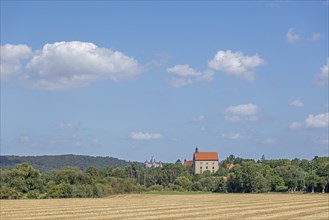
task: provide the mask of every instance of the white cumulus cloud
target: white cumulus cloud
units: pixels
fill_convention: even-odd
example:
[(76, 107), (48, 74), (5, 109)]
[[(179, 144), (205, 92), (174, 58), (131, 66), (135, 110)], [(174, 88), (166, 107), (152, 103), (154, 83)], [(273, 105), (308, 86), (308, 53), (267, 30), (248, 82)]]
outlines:
[(323, 112), (325, 113), (320, 113), (316, 115), (311, 114), (303, 121), (305, 122), (292, 122), (289, 127), (293, 130), (296, 130), (304, 128), (324, 128), (329, 127), (329, 112)]
[(248, 103), (249, 104), (245, 104), (234, 106), (230, 106), (224, 111), (229, 114), (246, 115), (256, 115), (258, 111), (258, 106), (254, 104)]
[(189, 65), (185, 65), (179, 64), (172, 67), (166, 69), (168, 73), (171, 73), (176, 75), (179, 77), (174, 77), (169, 80), (168, 83), (173, 87), (178, 88), (189, 85), (196, 81), (198, 82), (209, 83), (214, 80), (214, 74), (211, 70), (207, 70), (203, 73), (200, 72), (195, 69), (191, 68)]
[(325, 112), (327, 113), (321, 113), (317, 115), (312, 115), (314, 114), (309, 115), (305, 120), (305, 123), (306, 127), (324, 128), (329, 126), (329, 112)]
[(184, 65), (178, 64), (173, 67), (169, 68), (167, 68), (167, 72), (175, 74), (179, 76), (185, 77), (190, 76), (199, 76), (202, 74), (196, 70), (192, 68), (188, 65)]
[(122, 53), (108, 48), (101, 48), (92, 43), (76, 41), (66, 42), (63, 41), (45, 45), (41, 50), (37, 51), (27, 65), (28, 72), (27, 79), (32, 82), (34, 87), (38, 89), (51, 90), (64, 90), (76, 87), (85, 86), (98, 79), (103, 77), (107, 77), (114, 81), (120, 81), (133, 79), (140, 73), (142, 68), (134, 58), (129, 57)]
[(327, 63), (323, 66), (320, 68), (320, 72), (317, 76), (316, 79), (319, 85), (327, 85), (329, 82), (329, 57), (327, 57)]
[(298, 41), (299, 41), (300, 37), (297, 33), (296, 35), (294, 28), (289, 28), (285, 36), (286, 41), (290, 43), (294, 43)]
[(231, 50), (223, 51), (221, 50), (216, 53), (213, 59), (208, 61), (208, 67), (217, 71), (223, 71), (229, 75), (231, 75), (248, 81), (252, 81), (255, 79), (254, 70), (258, 67), (264, 64), (266, 62), (257, 54), (256, 54), (252, 56), (246, 56), (241, 52), (240, 51), (236, 52), (232, 52)]
[(4, 79), (8, 77), (13, 74), (18, 73), (21, 71), (21, 60), (29, 58), (32, 52), (32, 49), (26, 45), (21, 44), (15, 45), (10, 44), (6, 44), (0, 47), (1, 52), (0, 61), (0, 79)]
[(303, 107), (304, 105), (304, 104), (300, 99), (296, 99), (292, 101), (289, 103), (290, 106), (295, 107)]
[(130, 139), (137, 140), (155, 140), (162, 139), (164, 136), (162, 134), (158, 133), (153, 133), (137, 132), (132, 132), (129, 137)]
[(203, 74), (197, 77), (196, 80), (199, 82), (205, 83), (209, 83), (213, 81), (214, 79), (214, 72), (210, 70), (206, 70)]
[(291, 130), (299, 130), (299, 129), (303, 128), (303, 124), (299, 122), (292, 122), (289, 127)]
[(249, 103), (247, 104), (243, 104), (235, 106), (230, 106), (225, 109), (225, 120), (231, 122), (251, 122), (258, 121), (258, 119), (257, 114), (259, 110), (258, 106), (254, 104)]

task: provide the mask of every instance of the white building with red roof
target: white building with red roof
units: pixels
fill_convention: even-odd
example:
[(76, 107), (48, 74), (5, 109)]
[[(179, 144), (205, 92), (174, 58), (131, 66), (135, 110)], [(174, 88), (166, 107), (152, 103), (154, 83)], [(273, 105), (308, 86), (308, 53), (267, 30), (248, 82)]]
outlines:
[(201, 174), (205, 171), (209, 170), (211, 173), (215, 173), (219, 168), (218, 152), (199, 152), (197, 147), (193, 155), (193, 167), (192, 165), (193, 173), (196, 174)]

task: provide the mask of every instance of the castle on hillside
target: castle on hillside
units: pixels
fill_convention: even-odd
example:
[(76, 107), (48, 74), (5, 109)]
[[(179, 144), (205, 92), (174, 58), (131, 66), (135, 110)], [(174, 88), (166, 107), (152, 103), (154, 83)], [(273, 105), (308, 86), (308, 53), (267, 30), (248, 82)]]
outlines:
[(161, 160), (160, 162), (156, 162), (155, 158), (152, 156), (149, 162), (147, 159), (144, 164), (146, 168), (155, 168), (159, 167), (162, 168), (162, 165), (163, 167)]
[(193, 155), (193, 160), (189, 160), (189, 161), (184, 160), (184, 166), (187, 167), (192, 167), (193, 173), (196, 174), (201, 174), (205, 171), (209, 170), (211, 173), (215, 173), (219, 168), (218, 152), (199, 152), (197, 147)]

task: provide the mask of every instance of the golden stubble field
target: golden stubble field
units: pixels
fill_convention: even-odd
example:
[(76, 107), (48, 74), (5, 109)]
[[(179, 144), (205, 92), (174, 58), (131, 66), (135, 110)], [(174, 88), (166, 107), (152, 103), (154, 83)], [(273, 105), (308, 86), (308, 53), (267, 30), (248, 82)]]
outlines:
[(276, 219), (280, 220), (289, 219), (329, 219), (329, 194), (202, 194), (178, 195), (128, 194), (130, 195), (118, 195), (105, 198), (95, 199), (58, 199), (36, 200), (1, 200), (1, 210), (0, 214), (1, 220), (12, 219), (18, 220), (21, 219), (126, 219), (263, 219)]

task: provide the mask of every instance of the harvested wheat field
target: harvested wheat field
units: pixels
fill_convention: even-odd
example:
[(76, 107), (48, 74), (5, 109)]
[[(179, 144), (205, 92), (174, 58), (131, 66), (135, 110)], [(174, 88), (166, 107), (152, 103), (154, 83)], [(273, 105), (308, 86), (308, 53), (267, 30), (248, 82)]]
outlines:
[(1, 220), (10, 219), (86, 219), (309, 219), (329, 219), (329, 194), (211, 194), (169, 195), (136, 194), (132, 195), (120, 195), (97, 199), (59, 199), (37, 200), (1, 200)]

